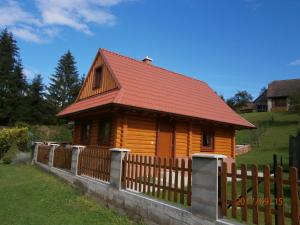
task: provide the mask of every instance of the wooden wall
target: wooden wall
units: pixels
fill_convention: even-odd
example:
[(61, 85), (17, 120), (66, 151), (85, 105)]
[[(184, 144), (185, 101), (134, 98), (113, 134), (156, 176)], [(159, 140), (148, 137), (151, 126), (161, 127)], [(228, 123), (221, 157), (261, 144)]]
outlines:
[[(117, 114), (113, 120), (113, 127), (111, 135), (111, 145), (108, 147), (113, 147), (126, 148), (130, 149), (132, 153), (148, 155), (154, 156), (156, 152), (156, 137), (157, 133), (156, 131), (157, 127), (155, 118), (130, 115), (125, 115)], [(186, 157), (192, 154), (202, 152), (201, 148), (202, 138), (201, 125), (192, 124), (187, 122), (176, 122), (175, 129), (176, 127), (175, 138), (175, 147), (176, 157)], [(234, 153), (235, 143), (235, 133), (233, 129), (229, 128), (225, 128), (215, 127), (214, 130), (215, 135), (214, 144), (214, 151), (208, 152), (209, 153), (223, 154), (234, 159), (235, 151)], [(98, 122), (97, 118), (92, 120), (90, 145), (97, 145), (98, 137)], [(73, 139), (75, 144), (80, 144), (80, 126), (76, 122), (74, 130)]]
[[(88, 121), (91, 123), (91, 129), (90, 140), (88, 145), (93, 146), (98, 146), (101, 148), (99, 149), (107, 150), (115, 146), (116, 136), (116, 120), (114, 117), (112, 120), (111, 140), (111, 143), (108, 145), (103, 145), (99, 146), (98, 141), (99, 123), (99, 119), (101, 119), (101, 117), (96, 117)], [(77, 120), (75, 123), (73, 134), (73, 144), (83, 145), (85, 144), (81, 143), (81, 120)]]
[[(78, 100), (79, 100), (95, 95), (111, 90), (117, 88), (117, 85), (115, 81), (109, 71), (106, 65), (103, 64), (103, 60), (99, 55), (92, 67), (84, 83), (79, 95)], [(96, 67), (103, 65), (104, 65), (103, 70), (102, 85), (98, 88), (93, 90), (94, 71)]]
[(156, 120), (153, 118), (143, 118), (135, 116), (122, 116), (118, 118), (118, 123), (116, 135), (117, 136), (116, 143), (117, 147), (122, 147), (130, 149), (134, 153), (138, 154), (151, 155), (155, 155), (156, 145)]

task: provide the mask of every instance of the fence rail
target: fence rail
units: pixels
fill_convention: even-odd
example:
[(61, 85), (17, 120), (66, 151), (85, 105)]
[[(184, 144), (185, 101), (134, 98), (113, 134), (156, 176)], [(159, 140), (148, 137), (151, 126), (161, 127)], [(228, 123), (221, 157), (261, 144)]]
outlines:
[(101, 150), (97, 147), (93, 147), (89, 146), (82, 151), (80, 152), (78, 162), (78, 175), (83, 175), (91, 177), (102, 180), (103, 181), (109, 181), (110, 177), (110, 171), (111, 155), (110, 151), (105, 151)]
[(191, 205), (191, 183), (192, 163), (192, 159), (168, 159), (164, 158), (129, 154), (123, 158), (123, 166), (122, 183), (124, 188), (133, 190), (162, 199), (189, 206)]
[(49, 160), (49, 154), (51, 146), (47, 145), (39, 145), (38, 148), (37, 161), (44, 164), (48, 164)]
[(54, 150), (54, 153), (53, 166), (58, 168), (67, 170), (71, 170), (72, 152), (72, 147), (67, 147), (60, 145), (62, 146), (60, 146)]
[[(227, 173), (227, 164), (223, 163), (221, 175), (221, 203), (222, 215), (242, 220), (244, 222), (248, 222), (252, 221), (253, 224), (272, 224), (272, 220), (277, 224), (286, 224), (289, 219), (293, 225), (299, 225), (299, 210), (298, 206), (299, 202), (297, 178), (297, 169), (293, 167), (289, 168), (289, 173), (285, 176), (283, 169), (280, 165), (276, 169), (275, 176), (271, 176), (269, 166), (265, 166), (263, 172), (258, 173), (258, 167), (254, 165), (248, 170), (246, 165), (242, 163), (240, 172), (238, 172), (235, 164), (232, 164), (231, 173)], [(230, 182), (227, 181), (229, 177)]]

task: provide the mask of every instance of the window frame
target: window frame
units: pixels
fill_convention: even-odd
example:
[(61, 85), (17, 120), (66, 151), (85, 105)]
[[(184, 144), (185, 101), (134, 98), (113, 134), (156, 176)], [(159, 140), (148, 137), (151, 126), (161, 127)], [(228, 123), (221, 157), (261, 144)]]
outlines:
[[(99, 119), (98, 124), (98, 145), (106, 146), (111, 144), (111, 141), (112, 137), (111, 139), (112, 129), (112, 119), (111, 117), (107, 117), (105, 118)], [(101, 137), (102, 126), (100, 126), (104, 123), (102, 122), (109, 122), (109, 128), (107, 140), (105, 140), (103, 141)]]
[[(208, 152), (212, 152), (214, 151), (215, 143), (215, 133), (213, 129), (209, 129), (205, 128), (207, 129), (202, 129), (201, 136), (201, 150), (204, 151)], [(204, 135), (206, 134), (210, 134), (211, 136), (211, 146), (205, 146), (203, 145)]]
[[(90, 144), (91, 132), (91, 125), (92, 125), (91, 121), (85, 121), (81, 123), (81, 127), (80, 140), (81, 144), (85, 145), (89, 145)], [(87, 134), (87, 126), (89, 126), (89, 130)]]
[[(101, 88), (102, 84), (103, 76), (103, 65), (99, 65), (101, 66), (97, 66), (94, 70), (93, 86), (93, 90), (96, 89)], [(100, 72), (97, 71), (101, 70), (100, 71)]]

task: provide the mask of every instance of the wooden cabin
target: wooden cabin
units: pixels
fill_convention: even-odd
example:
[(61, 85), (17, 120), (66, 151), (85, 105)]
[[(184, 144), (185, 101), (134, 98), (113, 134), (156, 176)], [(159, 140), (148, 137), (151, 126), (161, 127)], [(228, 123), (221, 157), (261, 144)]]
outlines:
[(130, 149), (132, 153), (165, 157), (187, 157), (200, 152), (223, 154), (231, 158), (235, 158), (235, 130), (240, 129), (247, 129), (255, 127), (230, 109), (206, 83), (153, 65), (150, 58), (139, 61), (101, 48), (96, 56), (76, 101), (58, 114), (59, 117), (74, 121), (73, 144), (98, 146), (100, 150), (107, 150), (113, 147), (117, 147)]

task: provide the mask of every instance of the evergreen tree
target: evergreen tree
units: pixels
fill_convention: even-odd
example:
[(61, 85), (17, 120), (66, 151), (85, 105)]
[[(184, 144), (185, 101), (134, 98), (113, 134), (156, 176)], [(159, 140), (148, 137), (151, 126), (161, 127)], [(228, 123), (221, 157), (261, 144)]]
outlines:
[(29, 112), (30, 117), (28, 118), (28, 122), (32, 124), (52, 124), (56, 120), (55, 115), (55, 111), (47, 102), (45, 98), (44, 85), (42, 80), (42, 76), (39, 74), (33, 78), (32, 82), (29, 86), (28, 96)]
[(55, 106), (56, 110), (58, 111), (72, 103), (76, 98), (79, 92), (81, 84), (76, 66), (76, 63), (74, 58), (70, 51), (69, 51), (59, 59), (57, 67), (55, 69), (55, 74), (52, 75), (50, 85), (48, 89), (49, 94), (48, 99), (51, 104)]
[(0, 109), (0, 123), (5, 125), (9, 123), (13, 123), (19, 120), (23, 120), (24, 116), (23, 109), (26, 108), (24, 99), (27, 86), (26, 80), (23, 71), (23, 67), (19, 55), (19, 50), (15, 41), (12, 34), (5, 29), (1, 32), (0, 37)]

